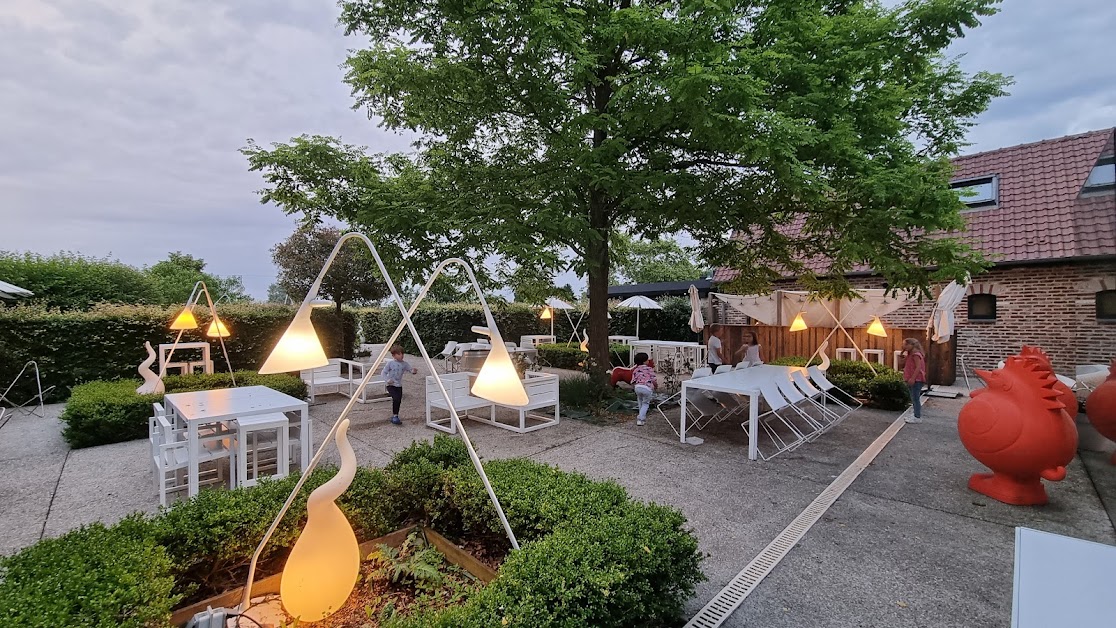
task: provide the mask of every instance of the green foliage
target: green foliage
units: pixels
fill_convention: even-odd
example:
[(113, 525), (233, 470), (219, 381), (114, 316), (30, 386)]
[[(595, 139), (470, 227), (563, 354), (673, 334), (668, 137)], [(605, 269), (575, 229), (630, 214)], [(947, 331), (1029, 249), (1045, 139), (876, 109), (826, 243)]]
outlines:
[(84, 310), (98, 303), (115, 303), (138, 304), (155, 302), (155, 286), (151, 279), (141, 271), (116, 260), (92, 257), (66, 252), (45, 256), (34, 253), (20, 253), (0, 251), (0, 276), (3, 280), (33, 292), (35, 297), (20, 300), (63, 310)]
[(435, 548), (427, 544), (419, 531), (415, 531), (408, 535), (403, 544), (399, 548), (381, 544), (368, 557), (375, 565), (375, 574), (396, 584), (411, 583), (418, 591), (429, 591), (441, 586), (446, 581), (442, 570), (445, 565), (445, 557)]
[(110, 529), (98, 523), (74, 530), (56, 538), (43, 540), (12, 556), (0, 558), (0, 626), (52, 626), (113, 628), (118, 627), (144, 628), (169, 625), (171, 611), (181, 598), (171, 592), (174, 584), (173, 564), (164, 547), (147, 538), (132, 533), (134, 526), (128, 520)]
[[(202, 259), (177, 251), (169, 254), (167, 258), (143, 270), (153, 283), (155, 291), (154, 303), (169, 305), (184, 304), (190, 296), (197, 282), (204, 281), (212, 300), (224, 302), (245, 302), (250, 300), (243, 285), (241, 278), (237, 276), (221, 277), (204, 272), (206, 264)], [(204, 295), (198, 303), (206, 303)]]
[(613, 389), (605, 382), (585, 374), (579, 374), (569, 377), (563, 377), (559, 379), (559, 397), (561, 401), (561, 406), (591, 411), (600, 409), (604, 402), (612, 397), (614, 393)]
[(694, 257), (691, 251), (681, 246), (674, 239), (641, 240), (632, 238), (622, 233), (618, 233), (613, 236), (611, 253), (614, 261), (613, 266), (622, 277), (624, 282), (635, 284), (695, 280), (701, 278), (703, 271), (694, 261)]
[[(148, 419), (152, 414), (152, 404), (162, 402), (163, 394), (137, 394), (136, 390), (142, 383), (137, 380), (118, 380), (114, 381), (93, 381), (75, 387), (60, 420), (64, 423), (63, 436), (72, 447), (79, 448), (144, 438), (148, 432)], [(260, 385), (269, 387), (299, 399), (306, 398), (306, 385), (300, 378), (286, 374), (263, 375), (250, 371), (237, 371), (236, 376), (238, 386)], [(232, 379), (228, 373), (167, 376), (164, 381), (167, 393), (232, 387)]]
[[(588, 354), (580, 350), (579, 345), (559, 343), (560, 344), (543, 344), (537, 346), (539, 358), (543, 365), (555, 368), (574, 370), (583, 370)], [(609, 344), (610, 362), (614, 365), (626, 364), (629, 357), (630, 350), (627, 345), (619, 344)]]
[[(296, 295), (295, 299), (300, 302), (315, 280), (333, 249), (344, 233), (338, 227), (318, 226), (302, 226), (284, 241), (272, 248), (272, 258), (279, 270), (277, 286), (288, 295)], [(318, 294), (333, 301), (338, 309), (346, 302), (359, 301), (375, 303), (389, 295), (389, 291), (371, 253), (362, 241), (348, 240), (339, 252), (322, 281)]]
[[(0, 308), (0, 343), (5, 349), (0, 355), (0, 381), (11, 381), (27, 361), (37, 360), (45, 386), (57, 386), (47, 402), (66, 400), (74, 386), (85, 382), (135, 377), (137, 365), (147, 357), (144, 341), (153, 345), (173, 343), (176, 333), (167, 328), (179, 309), (147, 306), (100, 306), (88, 311), (58, 311), (22, 306)], [(290, 306), (246, 304), (220, 305), (217, 310), (233, 335), (224, 340), (233, 369), (258, 369), (293, 318), (295, 308)], [(328, 356), (338, 357), (349, 351), (355, 338), (355, 317), (352, 312), (316, 309), (312, 315), (316, 330)], [(210, 341), (215, 370), (227, 371), (219, 344), (203, 335), (209, 321), (207, 308), (197, 307), (194, 311), (200, 326), (183, 334), (181, 342)], [(35, 394), (33, 378), (23, 378), (11, 393), (11, 399), (21, 400)], [(175, 360), (190, 353), (176, 351)]]
[[(901, 373), (887, 366), (875, 364), (870, 366), (866, 361), (833, 360), (826, 374), (827, 379), (839, 388), (853, 397), (860, 399), (868, 406), (888, 410), (903, 410), (910, 404), (909, 393)], [(806, 366), (806, 358), (801, 356), (786, 356), (770, 361), (769, 364), (788, 366)], [(820, 363), (820, 359), (816, 358), (809, 364), (815, 365)], [(876, 375), (871, 372), (874, 366)]]

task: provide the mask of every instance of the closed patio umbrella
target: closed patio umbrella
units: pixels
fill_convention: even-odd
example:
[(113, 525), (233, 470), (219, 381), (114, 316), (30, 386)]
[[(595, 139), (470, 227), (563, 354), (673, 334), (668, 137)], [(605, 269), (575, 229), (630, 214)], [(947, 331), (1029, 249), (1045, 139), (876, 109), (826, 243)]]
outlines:
[(691, 330), (696, 333), (701, 332), (705, 325), (703, 315), (701, 309), (701, 303), (697, 287), (691, 284), (688, 290), (691, 308), (691, 315), (689, 323)]
[(943, 289), (939, 296), (928, 325), (928, 330), (931, 334), (932, 340), (940, 344), (948, 342), (953, 334), (955, 325), (954, 316), (954, 310), (965, 297), (967, 290), (966, 286), (953, 281)]
[(637, 317), (636, 336), (639, 337), (640, 315), (642, 309), (647, 309), (662, 310), (661, 306), (653, 300), (645, 296), (637, 295), (624, 300), (617, 305), (623, 307), (633, 308), (637, 309)]

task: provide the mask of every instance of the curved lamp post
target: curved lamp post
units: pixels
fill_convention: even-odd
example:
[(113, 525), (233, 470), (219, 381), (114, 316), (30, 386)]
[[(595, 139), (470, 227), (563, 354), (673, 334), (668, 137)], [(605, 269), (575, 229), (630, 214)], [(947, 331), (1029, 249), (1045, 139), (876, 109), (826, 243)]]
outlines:
[(310, 320), (311, 308), (318, 304), (315, 299), (324, 277), (343, 244), (350, 239), (359, 239), (369, 248), (399, 310), (402, 320), (370, 367), (365, 370), (365, 375), (301, 476), (253, 554), (239, 610), (242, 614), (251, 605), (251, 592), (258, 560), (268, 541), (296, 498), (301, 488), (350, 413), (364, 388), (385, 358), (390, 347), (406, 327), (414, 338), (424, 362), (434, 376), (439, 390), (447, 401), (453, 424), (460, 433), (471, 460), (482, 481), (513, 548), (519, 550), (519, 545), (455, 408), (412, 321), (412, 315), (434, 282), (449, 264), (458, 265), (464, 269), (481, 303), (487, 323), (487, 328), (474, 328), (479, 332), (489, 334), (493, 348), (481, 369), (472, 388), (473, 394), (501, 404), (520, 405), (527, 403), (528, 398), (508, 353), (491, 312), (470, 266), (461, 259), (453, 258), (441, 261), (408, 310), (404, 304), (373, 243), (364, 235), (352, 232), (342, 236), (327, 259), (288, 328), (259, 371), (266, 374), (300, 370), (326, 365), (328, 360)]
[[(185, 330), (198, 328), (198, 323), (192, 311), (201, 295), (205, 294), (212, 319), (206, 331), (206, 336), (218, 339), (231, 377), (233, 386), (236, 386), (235, 376), (227, 352), (224, 340), (230, 333), (224, 322), (220, 320), (210, 293), (204, 281), (198, 280), (195, 284), (183, 308), (171, 323), (170, 329), (179, 331), (167, 357), (168, 363)], [(166, 374), (161, 372), (158, 376), (162, 377)]]

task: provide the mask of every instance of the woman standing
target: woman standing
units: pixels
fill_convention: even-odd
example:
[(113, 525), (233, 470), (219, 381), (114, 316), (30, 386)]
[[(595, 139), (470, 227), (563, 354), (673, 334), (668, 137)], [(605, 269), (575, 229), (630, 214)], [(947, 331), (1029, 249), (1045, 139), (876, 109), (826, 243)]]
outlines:
[(921, 406), (920, 397), (926, 378), (926, 369), (925, 358), (920, 341), (914, 338), (907, 338), (904, 342), (904, 363), (903, 372), (904, 378), (909, 388), (912, 404), (913, 416), (906, 419), (906, 423), (921, 423)]

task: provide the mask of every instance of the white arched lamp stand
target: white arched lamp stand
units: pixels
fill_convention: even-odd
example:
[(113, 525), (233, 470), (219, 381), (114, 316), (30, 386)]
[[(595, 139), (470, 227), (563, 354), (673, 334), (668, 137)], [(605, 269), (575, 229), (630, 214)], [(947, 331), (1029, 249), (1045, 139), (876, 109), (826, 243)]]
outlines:
[[(228, 329), (219, 317), (210, 293), (204, 281), (200, 280), (195, 283), (184, 307), (171, 323), (170, 329), (179, 331), (166, 359), (169, 362), (185, 330), (198, 328), (198, 324), (192, 310), (203, 293), (205, 294), (211, 317), (211, 321), (206, 336), (218, 338), (232, 381), (232, 386), (236, 386), (235, 375), (229, 359), (224, 340), (229, 334)], [(163, 377), (165, 373), (159, 372), (159, 378)]]
[[(310, 313), (323, 278), (345, 242), (354, 238), (361, 240), (370, 251), (403, 318), (370, 367), (365, 369), (365, 376), (337, 419), (266, 532), (253, 554), (239, 609), (241, 614), (249, 608), (257, 563), (264, 548), (297, 496), (304, 483), (318, 463), (342, 422), (346, 420), (366, 386), (405, 327), (410, 331), (429, 370), (435, 377), (439, 390), (447, 401), (453, 424), (460, 433), (470, 458), (484, 485), (513, 549), (519, 549), (519, 545), (448, 393), (434, 368), (433, 363), (412, 321), (412, 315), (429, 290), (433, 282), (449, 264), (457, 264), (464, 268), (479, 298), (484, 311), (493, 350), (479, 373), (472, 392), (494, 401), (491, 396), (499, 396), (501, 401), (515, 406), (527, 403), (527, 396), (511, 362), (490, 310), (469, 264), (453, 257), (440, 263), (409, 309), (404, 304), (373, 243), (363, 234), (349, 233), (342, 236), (327, 259), (283, 337), (260, 369), (261, 373), (285, 372), (326, 365), (328, 361), (310, 321)], [(498, 362), (501, 354), (514, 377), (499, 382), (504, 365)]]

